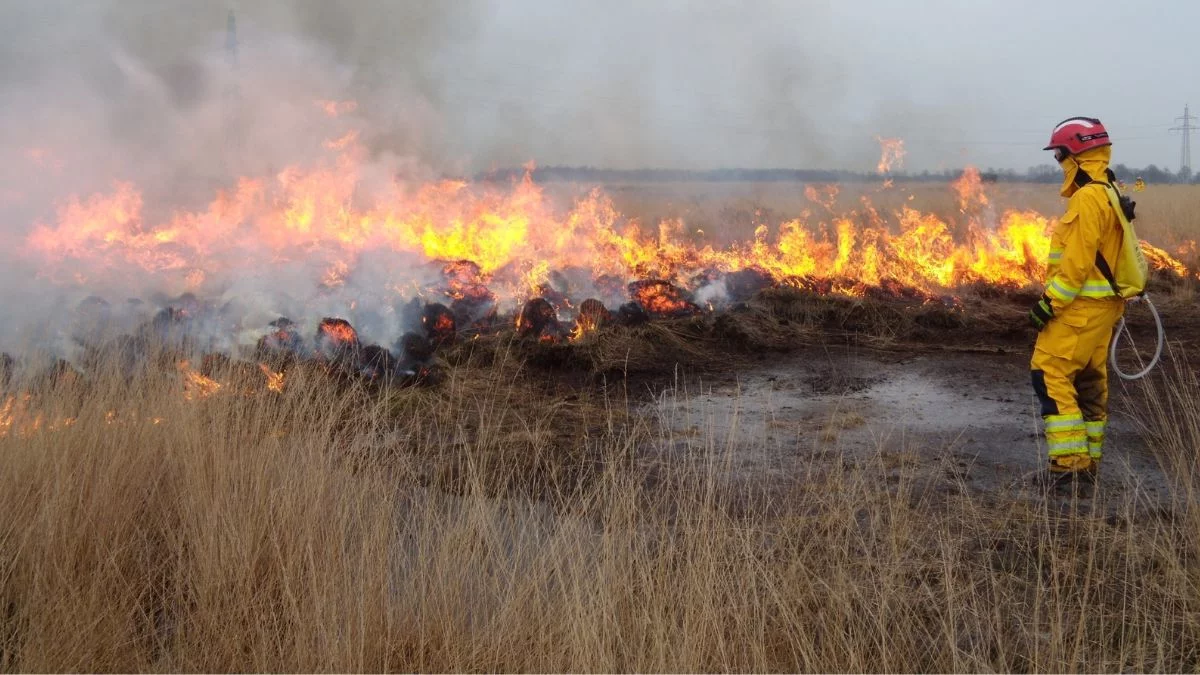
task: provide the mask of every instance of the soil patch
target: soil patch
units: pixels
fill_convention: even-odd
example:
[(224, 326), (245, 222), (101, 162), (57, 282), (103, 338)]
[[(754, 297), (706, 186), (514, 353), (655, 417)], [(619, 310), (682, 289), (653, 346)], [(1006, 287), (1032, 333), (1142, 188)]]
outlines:
[[(837, 462), (876, 463), (887, 477), (904, 469), (915, 470), (940, 490), (957, 493), (965, 491), (987, 497), (1034, 496), (1035, 476), (1044, 466), (1045, 451), (1040, 432), (1037, 402), (1029, 384), (1028, 355), (1014, 350), (989, 354), (942, 352), (903, 353), (855, 348), (811, 348), (744, 371), (681, 381), (662, 389), (642, 411), (660, 424), (664, 432), (646, 455), (647, 461), (708, 462), (719, 456), (738, 479), (757, 484), (791, 481), (812, 472), (815, 466)], [(1142, 491), (1153, 501), (1167, 497), (1168, 479), (1139, 434), (1131, 416), (1138, 406), (1134, 393), (1115, 385), (1101, 486), (1109, 492)]]

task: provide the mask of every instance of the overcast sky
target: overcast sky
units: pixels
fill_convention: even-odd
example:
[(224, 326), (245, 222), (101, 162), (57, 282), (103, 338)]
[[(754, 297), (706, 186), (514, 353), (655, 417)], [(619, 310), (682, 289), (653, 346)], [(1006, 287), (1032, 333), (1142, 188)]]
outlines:
[[(855, 2), (516, 0), (430, 2), (227, 0), (3, 0), (0, 4), (0, 111), (8, 144), (51, 133), (68, 119), (93, 133), (135, 137), (157, 119), (202, 105), (221, 91), (211, 70), (221, 64), (227, 12), (236, 10), (240, 49), (238, 71), (252, 87), (256, 71), (289, 80), (289, 96), (357, 99), (371, 142), (434, 167), (472, 170), (526, 163), (637, 167), (711, 168), (724, 166), (871, 169), (878, 158), (877, 135), (904, 137), (909, 151), (906, 168), (916, 170), (976, 165), (1022, 169), (1049, 161), (1041, 149), (1053, 124), (1075, 114), (1101, 117), (1113, 135), (1116, 162), (1179, 168), (1179, 135), (1167, 132), (1188, 101), (1200, 108), (1193, 38), (1200, 27), (1200, 3), (1093, 0), (1085, 2), (926, 0)], [(272, 106), (284, 94), (265, 101), (252, 97), (259, 118), (283, 115)], [(252, 149), (260, 135), (252, 131), (242, 142)], [(174, 141), (162, 134), (152, 137), (157, 147)], [(146, 88), (167, 93), (144, 97)]]

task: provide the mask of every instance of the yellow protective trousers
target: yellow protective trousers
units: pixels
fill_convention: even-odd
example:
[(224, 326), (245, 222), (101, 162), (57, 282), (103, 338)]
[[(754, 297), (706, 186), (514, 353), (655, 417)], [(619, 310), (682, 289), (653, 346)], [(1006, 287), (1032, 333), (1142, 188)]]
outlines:
[(1107, 355), (1115, 324), (1123, 314), (1125, 301), (1119, 298), (1099, 299), (1079, 297), (1054, 316), (1037, 338), (1031, 363), (1033, 387), (1040, 401), (1050, 459), (1069, 455), (1086, 454), (1097, 460), (1101, 457), (1107, 414)]

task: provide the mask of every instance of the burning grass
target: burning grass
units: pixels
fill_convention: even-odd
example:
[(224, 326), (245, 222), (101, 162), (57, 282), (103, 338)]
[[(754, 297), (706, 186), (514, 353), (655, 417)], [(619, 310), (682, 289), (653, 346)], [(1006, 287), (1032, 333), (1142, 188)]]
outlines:
[[(910, 186), (885, 185), (843, 190), (836, 186), (792, 185), (786, 210), (756, 203), (755, 208), (718, 213), (710, 229), (704, 212), (646, 217), (636, 208), (623, 212), (601, 187), (555, 199), (529, 175), (508, 184), (443, 181), (415, 184), (369, 180), (369, 153), (350, 136), (311, 166), (290, 166), (273, 176), (240, 177), (203, 210), (187, 210), (176, 204), (145, 204), (138, 186), (117, 182), (110, 193), (65, 196), (31, 229), (20, 249), (37, 275), (65, 288), (116, 288), (134, 294), (166, 288), (215, 298), (246, 278), (265, 279), (265, 305), (301, 307), (369, 304), (371, 311), (386, 312), (408, 299), (444, 304), (448, 313), (422, 317), (444, 330), (486, 332), (492, 323), (537, 297), (550, 304), (561, 322), (576, 320), (578, 302), (597, 298), (612, 312), (627, 300), (652, 317), (688, 317), (774, 284), (802, 284), (831, 294), (861, 297), (877, 290), (938, 297), (977, 284), (1017, 290), (1041, 283), (1056, 206), (1035, 212), (1024, 199), (1015, 204), (988, 194), (977, 170), (970, 169), (942, 191), (936, 209), (919, 208)], [(1194, 239), (1155, 222), (1152, 207), (1145, 233), (1164, 234), (1150, 257), (1156, 266), (1184, 277), (1196, 274), (1177, 258), (1195, 252)], [(886, 162), (897, 140), (881, 138)]]
[[(238, 396), (226, 390), (188, 401), (175, 375), (127, 381), (115, 367), (92, 379), (60, 381), (25, 400), (29, 410), (47, 419), (70, 415), (75, 422), (46, 433), (0, 435), (0, 552), (0, 662), (5, 670), (744, 671), (1194, 670), (1200, 645), (1200, 595), (1195, 594), (1197, 528), (1194, 377), (1185, 363), (1146, 398), (1162, 402), (1152, 417), (1159, 451), (1177, 479), (1169, 504), (1149, 504), (1139, 492), (1060, 503), (1023, 492), (981, 496), (928, 481), (908, 463), (890, 461), (907, 448), (881, 444), (878, 457), (862, 460), (806, 452), (784, 480), (768, 483), (731, 480), (732, 459), (703, 432), (685, 440), (706, 462), (678, 465), (648, 460), (641, 451), (667, 430), (633, 413), (620, 386), (588, 390), (520, 376), (521, 360), (500, 350), (489, 368), (452, 367), (442, 387), (372, 393), (357, 383), (331, 380), (314, 367), (290, 371), (285, 389)], [(636, 331), (670, 331), (650, 323)]]

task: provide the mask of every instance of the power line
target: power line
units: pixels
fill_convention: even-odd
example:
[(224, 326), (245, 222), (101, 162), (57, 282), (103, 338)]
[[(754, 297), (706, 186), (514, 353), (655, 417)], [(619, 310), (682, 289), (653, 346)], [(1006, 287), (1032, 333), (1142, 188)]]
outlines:
[(1197, 127), (1191, 124), (1192, 120), (1199, 119), (1189, 114), (1189, 107), (1186, 103), (1183, 116), (1175, 118), (1177, 122), (1182, 122), (1181, 126), (1173, 127), (1169, 131), (1180, 131), (1182, 135), (1181, 142), (1181, 158), (1180, 169), (1181, 173), (1185, 175), (1190, 174), (1190, 138), (1191, 134)]

